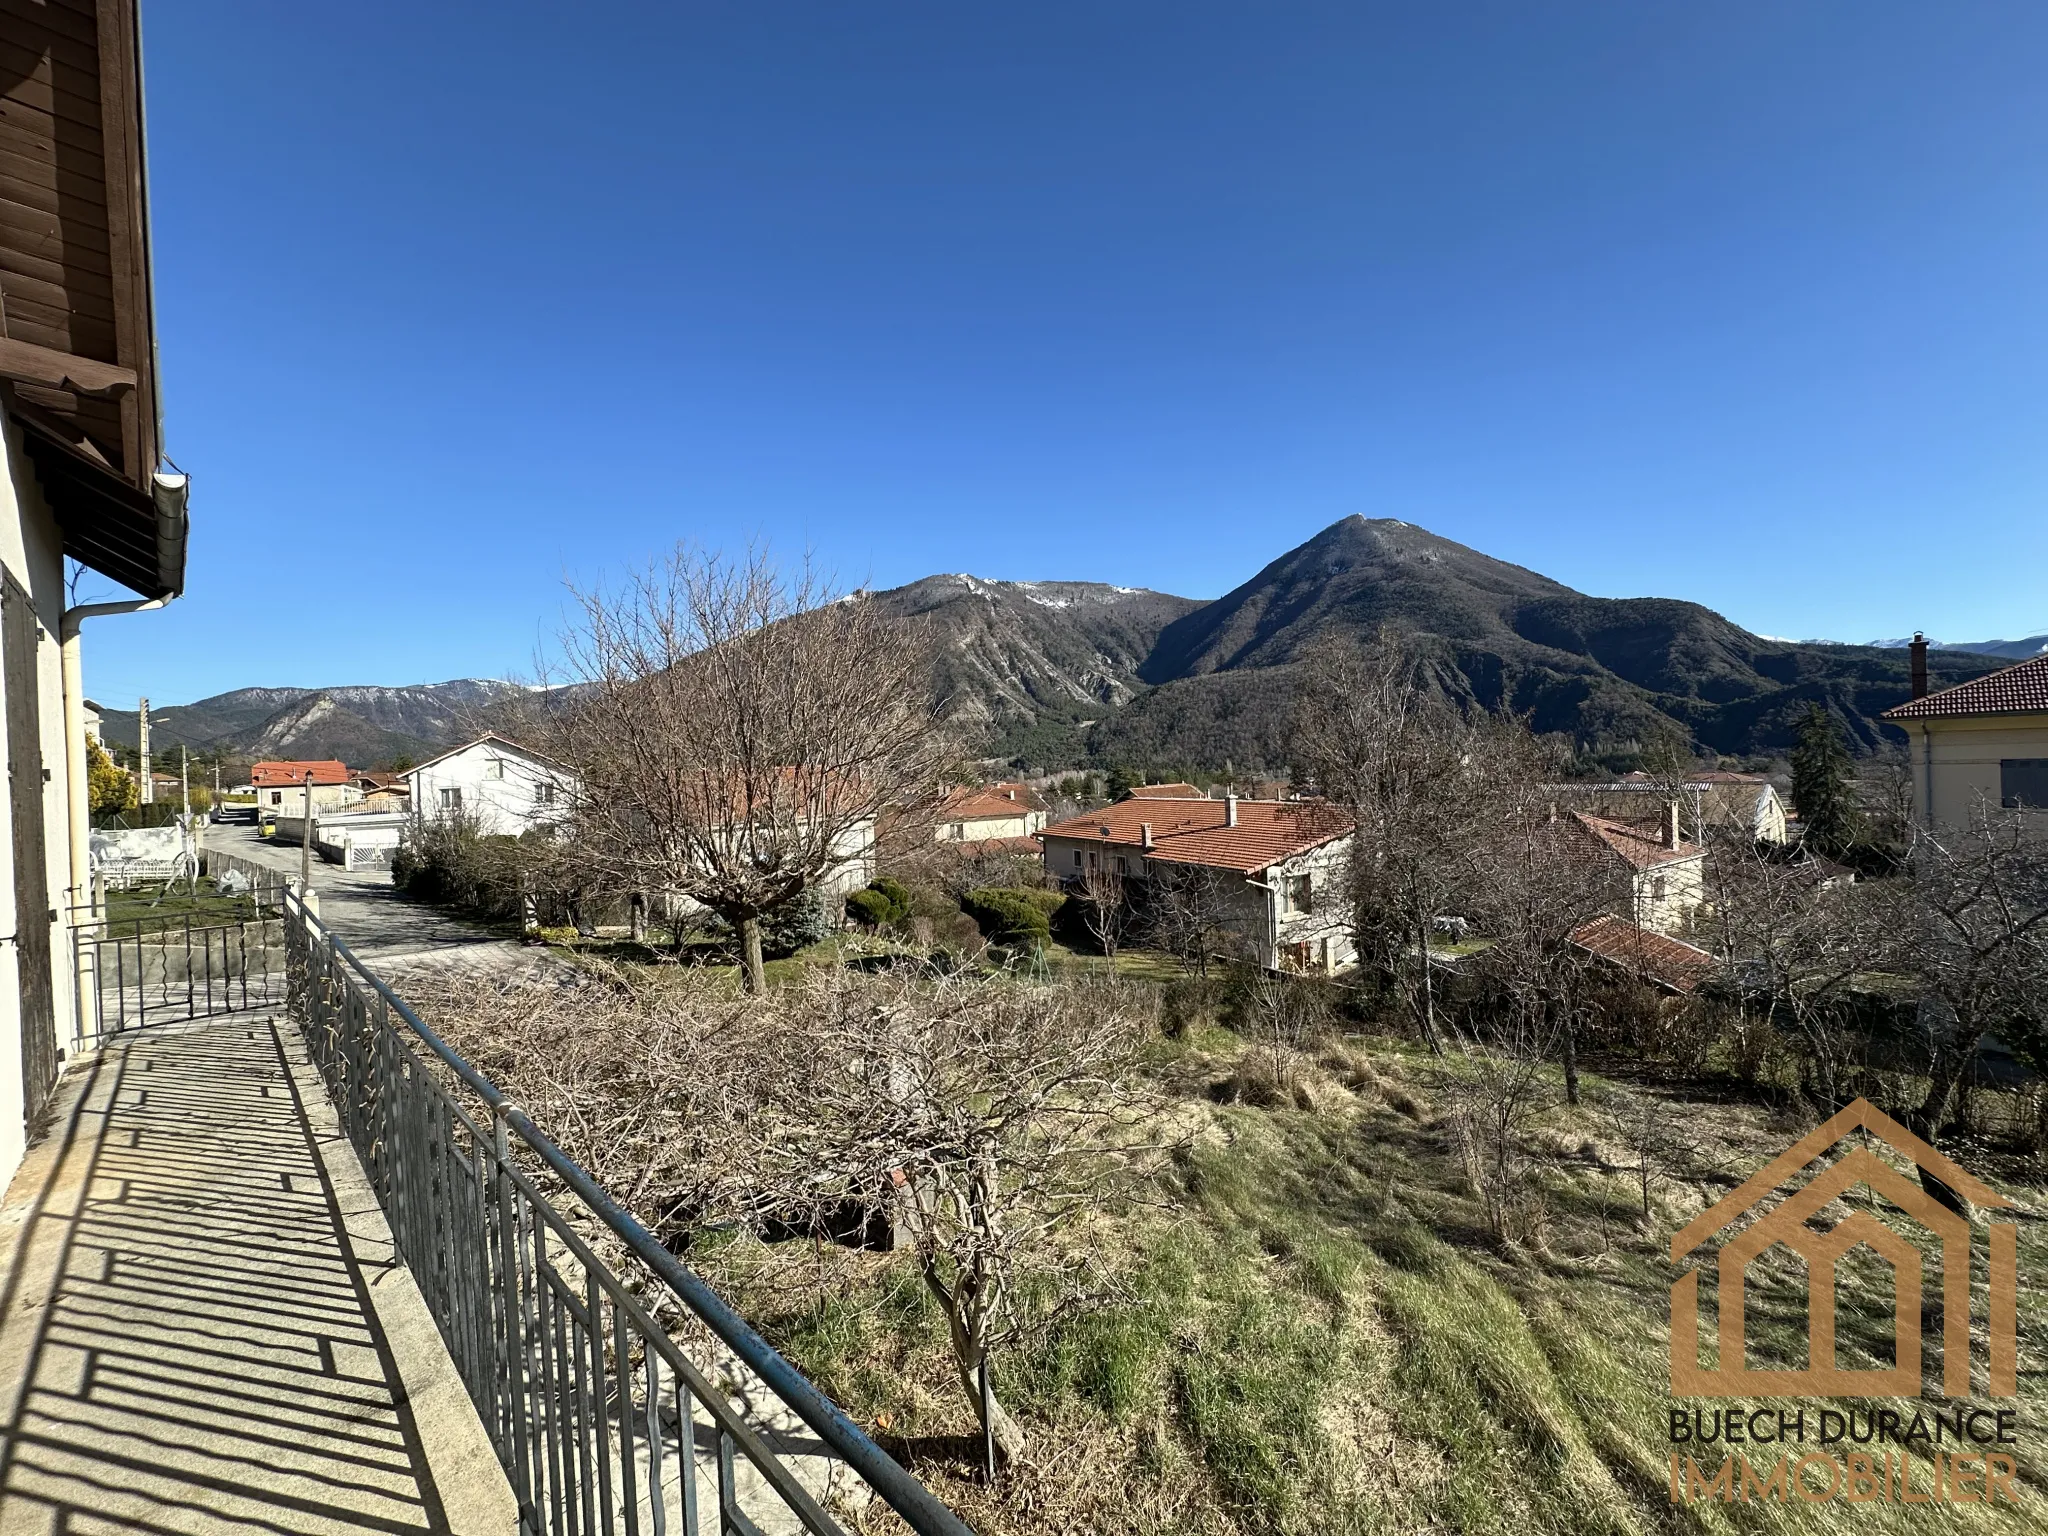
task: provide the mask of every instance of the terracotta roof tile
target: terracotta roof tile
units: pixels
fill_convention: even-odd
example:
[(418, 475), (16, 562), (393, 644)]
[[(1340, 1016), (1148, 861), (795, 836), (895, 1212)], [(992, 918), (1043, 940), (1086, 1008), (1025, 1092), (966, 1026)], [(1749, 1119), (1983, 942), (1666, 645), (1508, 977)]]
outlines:
[(1895, 707), (1884, 712), (1881, 718), (1892, 720), (1963, 717), (2017, 713), (2048, 712), (2048, 655), (2034, 657), (2018, 664)]
[(1700, 844), (1682, 840), (1675, 849), (1665, 845), (1658, 829), (1645, 828), (1609, 818), (1574, 811), (1569, 813), (1574, 820), (1601, 843), (1637, 869), (1642, 870), (1701, 857), (1706, 850)]
[(1604, 915), (1581, 926), (1570, 935), (1570, 942), (1595, 956), (1677, 992), (1690, 994), (1710, 974), (1716, 963), (1713, 956), (1704, 950), (1613, 915)]
[(1151, 825), (1154, 842), (1145, 857), (1157, 861), (1198, 864), (1251, 874), (1350, 832), (1352, 824), (1341, 812), (1319, 800), (1237, 801), (1238, 825), (1226, 826), (1227, 802), (1173, 797), (1150, 800), (1133, 797), (1045, 829), (1039, 836), (1067, 838), (1129, 849), (1143, 849), (1143, 825)]
[(267, 760), (252, 765), (250, 783), (257, 788), (297, 787), (304, 784), (310, 770), (314, 785), (341, 785), (350, 782), (350, 772), (340, 760), (295, 761), (287, 760)]
[(942, 801), (937, 814), (939, 820), (967, 820), (1000, 818), (1021, 816), (1037, 808), (1028, 787), (1020, 783), (1002, 783), (988, 786), (965, 787), (955, 790)]

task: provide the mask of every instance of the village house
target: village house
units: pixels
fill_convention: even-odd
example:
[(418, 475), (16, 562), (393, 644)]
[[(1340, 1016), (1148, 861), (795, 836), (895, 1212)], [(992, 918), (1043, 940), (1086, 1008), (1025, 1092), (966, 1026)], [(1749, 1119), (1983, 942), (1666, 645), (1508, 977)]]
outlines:
[(1705, 847), (1681, 836), (1681, 808), (1676, 801), (1665, 804), (1663, 816), (1653, 822), (1623, 821), (1579, 811), (1566, 812), (1562, 823), (1575, 833), (1575, 844), (1589, 856), (1612, 861), (1630, 886), (1631, 919), (1644, 929), (1670, 935), (1682, 931), (1706, 900)]
[(357, 770), (350, 776), (361, 797), (361, 804), (366, 811), (406, 811), (410, 809), (410, 789), (405, 773)]
[(561, 819), (578, 782), (574, 774), (548, 758), (496, 734), (487, 734), (406, 771), (405, 780), (409, 804), (415, 815), (430, 820), (466, 817), (485, 835), (518, 836)]
[[(1046, 812), (1037, 806), (1028, 788), (1020, 783), (999, 783), (992, 786), (956, 789), (943, 799), (935, 816), (934, 837), (939, 843), (964, 844), (986, 844), (999, 841), (1027, 840), (1046, 825)], [(1035, 851), (1035, 844), (1023, 844)]]
[(310, 780), (312, 788), (312, 809), (316, 815), (356, 803), (362, 796), (345, 764), (338, 760), (265, 760), (252, 765), (250, 782), (257, 796), (259, 820), (270, 821), (281, 815), (302, 815), (306, 801), (306, 786)]
[(1195, 796), (1133, 794), (1107, 807), (1045, 828), (1039, 835), (1047, 875), (1064, 884), (1085, 882), (1093, 871), (1140, 883), (1132, 893), (1137, 903), (1147, 898), (1142, 884), (1179, 867), (1204, 867), (1223, 876), (1228, 928), (1242, 957), (1274, 970), (1333, 972), (1353, 966), (1356, 957), (1339, 889), (1352, 838), (1352, 823), (1324, 801), (1212, 799)]
[(1787, 808), (1768, 776), (1724, 770), (1706, 770), (1689, 775), (1681, 784), (1671, 787), (1642, 772), (1631, 773), (1612, 783), (1561, 785), (1558, 791), (1580, 809), (1623, 820), (1643, 819), (1658, 814), (1657, 803), (1677, 792), (1682, 811), (1682, 831), (1693, 842), (1724, 838), (1782, 845), (1789, 840)]
[(2048, 836), (2048, 656), (2038, 656), (1940, 692), (1927, 691), (1926, 640), (1917, 634), (1912, 644), (1913, 699), (1884, 713), (1883, 718), (1907, 731), (1916, 817), (1929, 830), (1966, 827), (1979, 808), (2026, 812), (2028, 822)]

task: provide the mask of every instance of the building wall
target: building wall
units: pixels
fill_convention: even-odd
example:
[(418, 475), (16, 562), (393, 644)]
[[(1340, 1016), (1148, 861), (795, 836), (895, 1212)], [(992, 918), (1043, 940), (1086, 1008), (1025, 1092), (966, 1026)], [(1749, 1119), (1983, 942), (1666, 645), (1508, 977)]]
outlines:
[[(0, 476), (0, 563), (29, 594), (43, 631), (37, 645), (36, 664), (41, 763), (11, 766), (9, 793), (29, 793), (41, 802), (46, 858), (41, 883), (47, 895), (39, 911), (17, 911), (15, 897), (15, 861), (18, 855), (10, 834), (0, 842), (0, 933), (18, 934), (26, 922), (47, 922), (51, 908), (60, 914), (51, 926), (54, 1003), (58, 1045), (68, 1056), (76, 1050), (76, 998), (68, 910), (70, 902), (67, 759), (65, 748), (58, 635), (63, 603), (61, 538), (23, 452), (17, 427), (0, 412), (0, 429), (4, 429), (5, 476)], [(17, 943), (0, 943), (0, 1181), (13, 1173), (25, 1149), (25, 1104)]]
[(939, 821), (934, 828), (935, 839), (940, 842), (970, 842), (1023, 837), (1034, 834), (1046, 824), (1045, 813), (1021, 807), (1016, 815)]
[(1634, 877), (1636, 910), (1635, 920), (1641, 927), (1669, 935), (1682, 934), (1705, 900), (1705, 860), (1701, 857), (1666, 864), (1650, 870), (1638, 872)]
[[(305, 789), (303, 785), (271, 786), (256, 790), (258, 818), (267, 821), (280, 817), (302, 815), (305, 803)], [(315, 815), (357, 803), (361, 797), (353, 785), (329, 785), (315, 784), (312, 788)]]
[[(1964, 827), (1979, 807), (2000, 808), (2002, 759), (2048, 758), (2048, 715), (2016, 715), (1964, 719), (1903, 722), (1908, 730), (1916, 811), (1925, 827)], [(2028, 817), (2048, 836), (2048, 812), (2034, 811)]]
[[(1248, 879), (1232, 872), (1237, 894), (1231, 904), (1230, 926), (1244, 957), (1271, 969), (1305, 963), (1309, 969), (1343, 970), (1357, 962), (1342, 895), (1342, 871), (1348, 859), (1351, 839), (1347, 836), (1308, 851)], [(1044, 839), (1044, 862), (1049, 877), (1064, 883), (1084, 878), (1091, 868), (1112, 871), (1133, 879), (1147, 878), (1154, 867), (1138, 849), (1096, 841), (1055, 837)], [(1306, 875), (1311, 906), (1307, 911), (1291, 910), (1282, 881)], [(1305, 962), (1299, 962), (1297, 946), (1307, 946)]]
[(572, 785), (565, 774), (497, 742), (478, 742), (407, 774), (412, 811), (423, 818), (434, 819), (446, 814), (442, 792), (455, 789), (460, 795), (462, 812), (474, 816), (486, 835), (518, 836), (563, 814)]
[[(1346, 837), (1317, 848), (1266, 871), (1263, 879), (1274, 888), (1271, 897), (1273, 924), (1271, 951), (1263, 963), (1279, 968), (1337, 972), (1354, 966), (1357, 959), (1343, 888), (1343, 873), (1349, 857), (1352, 838)], [(1300, 888), (1286, 883), (1301, 878), (1307, 879), (1308, 910), (1300, 910), (1294, 898)]]

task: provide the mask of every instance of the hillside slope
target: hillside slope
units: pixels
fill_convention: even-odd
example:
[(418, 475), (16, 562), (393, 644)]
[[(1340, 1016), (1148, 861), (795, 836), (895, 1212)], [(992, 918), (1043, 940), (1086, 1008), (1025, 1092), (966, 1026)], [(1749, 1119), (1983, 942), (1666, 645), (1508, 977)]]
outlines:
[(1086, 751), (1080, 734), (1089, 723), (1109, 715), (1146, 689), (1138, 670), (1168, 625), (1201, 606), (1197, 601), (1142, 589), (1087, 582), (1007, 582), (962, 575), (937, 575), (874, 595), (889, 611), (927, 626), (935, 651), (935, 689), (943, 714), (968, 738), (997, 756), (1051, 762), (1074, 761)]
[[(152, 749), (181, 746), (238, 758), (337, 758), (363, 767), (405, 756), (419, 758), (459, 741), (471, 731), (475, 717), (495, 703), (521, 691), (517, 685), (493, 680), (462, 679), (443, 683), (395, 687), (352, 685), (329, 688), (244, 688), (184, 705), (151, 710)], [(138, 734), (134, 710), (107, 710), (101, 728), (107, 740), (132, 747)]]
[[(1090, 750), (1097, 762), (1280, 768), (1287, 764), (1294, 668), (1325, 639), (1369, 636), (1384, 625), (1417, 638), (1434, 653), (1437, 684), (1459, 703), (1526, 714), (1538, 731), (1568, 734), (1585, 756), (1619, 766), (1656, 735), (1679, 734), (1706, 751), (1743, 755), (1786, 752), (1809, 701), (1835, 713), (1861, 750), (1874, 750), (1886, 736), (1875, 716), (1909, 695), (1908, 656), (1882, 647), (1791, 643), (1762, 639), (1701, 605), (1672, 599), (1592, 597), (1404, 522), (1348, 517), (1273, 562), (1239, 588), (1167, 625), (1139, 673), (1153, 689), (1091, 730)], [(1995, 668), (1996, 658), (1936, 652), (1929, 665), (1936, 687), (1960, 681)]]

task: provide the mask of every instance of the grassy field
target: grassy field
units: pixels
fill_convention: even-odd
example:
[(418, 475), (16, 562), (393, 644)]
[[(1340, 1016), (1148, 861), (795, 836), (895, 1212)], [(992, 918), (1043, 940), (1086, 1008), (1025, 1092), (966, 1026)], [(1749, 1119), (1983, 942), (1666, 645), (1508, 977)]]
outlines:
[(258, 904), (253, 894), (227, 895), (220, 893), (211, 878), (201, 877), (194, 888), (182, 880), (169, 890), (159, 883), (107, 892), (106, 911), (109, 932), (121, 938), (167, 929), (183, 929), (188, 919), (195, 928), (248, 921), (257, 915)]
[[(788, 1354), (878, 1437), (908, 1459), (983, 1532), (1419, 1532), (1902, 1531), (1943, 1527), (2012, 1531), (2041, 1529), (2044, 1300), (2048, 1234), (2031, 1218), (2021, 1223), (2022, 1506), (1927, 1511), (1893, 1504), (1671, 1504), (1667, 1489), (1669, 1234), (1809, 1127), (1806, 1119), (1709, 1086), (1628, 1085), (1656, 1097), (1690, 1143), (1683, 1172), (1656, 1180), (1645, 1225), (1634, 1157), (1612, 1139), (1616, 1082), (1589, 1075), (1583, 1105), (1549, 1109), (1529, 1129), (1542, 1199), (1532, 1235), (1512, 1245), (1493, 1236), (1440, 1113), (1446, 1070), (1398, 1040), (1353, 1037), (1292, 1060), (1265, 1104), (1244, 1102), (1249, 1048), (1227, 1029), (1200, 1026), (1155, 1046), (1150, 1069), (1192, 1136), (1155, 1201), (1068, 1239), (1117, 1261), (1120, 1293), (1045, 1330), (1003, 1359), (996, 1378), (1035, 1436), (1029, 1461), (992, 1493), (970, 1473), (971, 1416), (953, 1377), (938, 1312), (901, 1259), (822, 1248), (803, 1260), (744, 1242), (717, 1255), (713, 1271)], [(1793, 1268), (1768, 1269), (1751, 1313), (1752, 1358), (1803, 1364), (1804, 1283)], [(1962, 1159), (2033, 1212), (2048, 1209), (2040, 1162), (1961, 1141)], [(1890, 1317), (1889, 1276), (1846, 1264), (1840, 1287), (1845, 1318)], [(1870, 1328), (1844, 1326), (1841, 1364), (1880, 1360)]]

